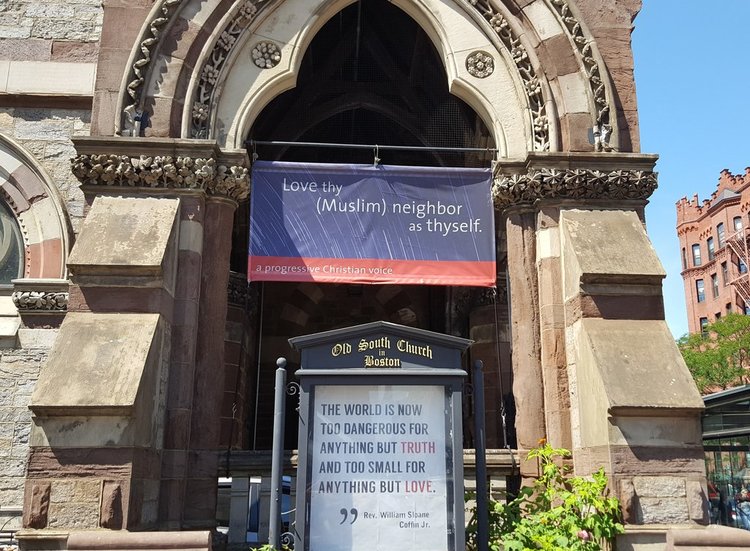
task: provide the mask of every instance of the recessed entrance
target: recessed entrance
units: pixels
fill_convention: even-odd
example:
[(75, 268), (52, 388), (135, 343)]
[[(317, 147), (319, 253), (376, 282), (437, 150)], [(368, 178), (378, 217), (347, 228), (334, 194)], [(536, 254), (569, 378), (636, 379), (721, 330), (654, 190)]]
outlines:
[[(299, 68), (296, 87), (274, 98), (258, 116), (247, 137), (254, 142), (270, 141), (408, 146), (414, 149), (376, 151), (380, 163), (396, 165), (488, 167), (494, 155), (491, 151), (460, 151), (466, 148), (494, 149), (495, 143), (486, 124), (468, 104), (449, 92), (447, 75), (439, 53), (425, 31), (401, 9), (385, 0), (368, 0), (349, 5), (329, 20), (310, 43)], [(469, 313), (480, 301), (483, 290), (451, 287), (265, 283), (256, 285), (260, 307), (257, 314), (255, 349), (248, 352), (247, 394), (247, 442), (252, 449), (270, 449), (272, 433), (273, 372), (278, 355), (287, 355), (291, 372), (298, 366), (286, 341), (290, 337), (380, 320), (471, 338)], [(335, 147), (253, 144), (248, 154), (258, 159), (331, 163), (374, 163), (375, 148), (358, 149)], [(247, 204), (237, 211), (232, 260), (232, 270), (244, 273), (247, 259), (248, 208)], [(499, 401), (510, 392), (510, 361), (497, 359), (488, 389)], [(296, 446), (297, 425), (292, 403), (288, 414), (286, 448)], [(487, 439), (492, 447), (502, 446), (500, 430)], [(507, 305), (494, 306), (502, 311), (500, 318), (507, 320)], [(504, 384), (500, 383), (500, 364), (506, 372)], [(428, 148), (455, 148), (453, 152)]]

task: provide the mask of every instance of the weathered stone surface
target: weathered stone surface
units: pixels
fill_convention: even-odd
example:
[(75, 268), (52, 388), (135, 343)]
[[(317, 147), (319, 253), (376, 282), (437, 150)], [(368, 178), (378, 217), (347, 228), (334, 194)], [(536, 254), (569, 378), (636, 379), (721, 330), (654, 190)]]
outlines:
[(681, 477), (661, 476), (653, 476), (649, 477), (637, 476), (633, 478), (633, 482), (636, 493), (641, 497), (686, 497), (686, 483), (685, 479)]
[(691, 409), (699, 413), (703, 408), (703, 401), (664, 321), (583, 319), (580, 346), (585, 347), (590, 351), (592, 364), (580, 363), (579, 370), (585, 369), (598, 374), (605, 394), (608, 409), (612, 411), (622, 408), (642, 409), (646, 408)]
[(52, 43), (48, 40), (28, 40), (7, 38), (5, 39), (0, 39), (0, 59), (14, 61), (12, 60), (25, 61), (46, 61), (50, 59), (50, 55)]
[(102, 489), (100, 519), (99, 523), (102, 528), (115, 529), (123, 529), (123, 521), (122, 486), (119, 482), (113, 481), (104, 481)]
[(99, 517), (99, 506), (98, 502), (77, 502), (73, 503), (62, 503), (50, 504), (48, 524), (48, 528), (59, 528), (69, 530), (81, 530), (97, 528)]
[(172, 549), (181, 549), (185, 551), (209, 551), (211, 547), (211, 531), (169, 532), (137, 532), (115, 531), (94, 531), (92, 532), (75, 532), (70, 535), (67, 542), (67, 548), (71, 551), (92, 551), (104, 549), (147, 549), (157, 551)]
[(510, 301), (512, 325), (513, 350), (518, 352), (513, 354), (513, 392), (516, 403), (516, 430), (519, 449), (530, 449), (536, 447), (540, 439), (545, 437), (544, 402), (543, 387), (539, 383), (542, 379), (540, 340), (539, 313), (536, 307), (539, 300), (539, 293), (536, 269), (536, 255), (535, 216), (533, 212), (512, 212), (508, 216), (506, 225), (509, 275), (510, 286), (513, 290)]
[(116, 267), (119, 276), (131, 272), (135, 275), (162, 275), (165, 262), (169, 261), (165, 256), (173, 234), (180, 201), (176, 199), (143, 197), (139, 198), (97, 197), (88, 213), (79, 237), (70, 255), (68, 264), (74, 274), (107, 273)]
[(686, 490), (688, 505), (690, 520), (704, 525), (709, 523), (708, 499), (702, 482), (697, 480), (686, 480)]
[(71, 480), (63, 480), (55, 481), (51, 494), (50, 503), (56, 503), (91, 502), (98, 502), (100, 498), (100, 489), (101, 481), (94, 479), (75, 479)]
[(681, 550), (690, 551), (698, 549), (710, 549), (714, 551), (736, 549), (750, 549), (750, 531), (718, 525), (711, 525), (703, 528), (682, 529), (676, 528), (670, 529), (667, 533), (667, 551), (677, 551)]
[(619, 499), (620, 499), (623, 517), (623, 521), (627, 524), (633, 524), (637, 521), (638, 499), (632, 479), (625, 479), (620, 481)]
[(685, 497), (676, 498), (660, 497), (639, 497), (640, 513), (640, 522), (644, 524), (670, 524), (685, 523), (689, 522), (689, 516), (687, 504)]
[(568, 299), (578, 294), (581, 283), (604, 283), (608, 282), (660, 284), (665, 272), (649, 240), (641, 222), (633, 211), (578, 210), (566, 209), (561, 212), (561, 223), (563, 247), (563, 265), (565, 272), (565, 298)]
[(51, 482), (38, 481), (40, 482), (29, 483), (27, 487), (27, 494), (25, 502), (28, 504), (24, 509), (24, 527), (41, 529), (46, 527), (48, 522), (48, 513), (50, 502)]
[[(79, 408), (95, 408), (101, 411), (129, 411), (134, 406), (146, 370), (146, 360), (153, 344), (159, 318), (159, 314), (113, 314), (69, 313), (61, 326), (59, 336), (32, 396), (31, 409), (37, 412), (66, 410), (75, 411)], [(67, 388), (66, 392), (60, 393), (59, 388)]]

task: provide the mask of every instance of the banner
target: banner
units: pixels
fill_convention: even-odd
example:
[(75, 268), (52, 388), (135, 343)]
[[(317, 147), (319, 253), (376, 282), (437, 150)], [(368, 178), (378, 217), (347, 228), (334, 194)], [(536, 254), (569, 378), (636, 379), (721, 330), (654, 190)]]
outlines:
[(317, 282), (419, 284), (470, 286), (494, 286), (496, 277), (493, 208), (490, 193), (491, 169), (258, 162), (253, 164), (248, 275), (249, 281), (313, 281)]

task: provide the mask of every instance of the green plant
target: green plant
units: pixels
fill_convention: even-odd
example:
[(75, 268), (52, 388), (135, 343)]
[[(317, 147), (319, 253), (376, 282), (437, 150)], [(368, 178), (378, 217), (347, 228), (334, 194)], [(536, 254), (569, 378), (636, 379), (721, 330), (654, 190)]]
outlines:
[[(522, 488), (517, 496), (506, 503), (491, 501), (489, 512), (489, 547), (492, 551), (561, 550), (586, 550), (595, 551), (609, 548), (616, 535), (624, 532), (619, 502), (616, 498), (608, 496), (606, 476), (602, 468), (588, 477), (569, 476), (569, 468), (562, 466), (562, 460), (570, 455), (570, 451), (560, 448), (553, 448), (545, 442), (541, 447), (531, 450), (527, 458), (539, 460), (541, 474), (532, 486)], [(473, 515), (467, 530), (467, 547), (471, 550), (476, 549), (476, 515)]]

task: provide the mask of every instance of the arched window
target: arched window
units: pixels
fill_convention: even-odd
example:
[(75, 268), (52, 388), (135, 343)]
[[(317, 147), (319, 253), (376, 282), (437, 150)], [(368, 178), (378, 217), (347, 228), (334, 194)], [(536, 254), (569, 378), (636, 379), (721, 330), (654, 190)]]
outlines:
[(10, 285), (12, 280), (23, 276), (23, 244), (19, 226), (14, 214), (4, 201), (0, 201), (0, 286)]

